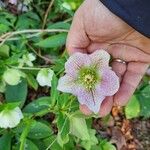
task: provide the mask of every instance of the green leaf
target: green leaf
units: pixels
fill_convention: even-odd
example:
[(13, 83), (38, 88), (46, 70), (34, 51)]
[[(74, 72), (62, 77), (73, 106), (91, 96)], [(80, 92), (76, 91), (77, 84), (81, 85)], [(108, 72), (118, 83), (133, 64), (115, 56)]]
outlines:
[(81, 145), (87, 150), (91, 150), (91, 149), (93, 145), (97, 145), (98, 143), (98, 141), (95, 135), (96, 133), (97, 132), (93, 129), (89, 129), (90, 140), (86, 140), (81, 142)]
[(26, 73), (27, 80), (29, 85), (35, 90), (39, 89), (38, 88), (38, 84), (37, 81), (32, 74), (28, 73), (27, 75)]
[(65, 22), (58, 22), (50, 25), (48, 25), (48, 29), (70, 29), (70, 24)]
[(50, 127), (43, 123), (42, 122), (34, 121), (31, 125), (30, 131), (29, 132), (28, 137), (32, 139), (41, 139), (46, 138), (52, 135), (53, 133), (52, 129)]
[(66, 33), (59, 33), (61, 34), (54, 35), (45, 39), (40, 41), (41, 42), (34, 44), (36, 45), (43, 48), (53, 48), (63, 46), (65, 44), (67, 35)]
[(15, 102), (11, 103), (5, 103), (1, 105), (0, 106), (0, 111), (5, 110), (3, 109), (11, 110), (17, 107), (19, 107), (20, 103), (18, 102)]
[(23, 112), (30, 113), (36, 113), (49, 108), (50, 104), (50, 97), (40, 97), (42, 98), (38, 98), (38, 99), (33, 101), (27, 105), (25, 107), (23, 110)]
[(60, 94), (58, 98), (57, 105), (60, 109), (64, 109), (70, 107), (70, 98), (69, 100), (70, 94), (66, 93), (62, 93), (64, 94)]
[(9, 46), (4, 44), (5, 45), (0, 46), (0, 56), (5, 57), (9, 57)]
[(0, 150), (11, 150), (11, 134), (9, 133), (7, 133), (1, 137), (0, 138)]
[(39, 150), (37, 146), (30, 140), (26, 139), (25, 146), (25, 148), (23, 149), (30, 150)]
[(102, 150), (116, 150), (115, 146), (111, 144), (112, 143), (105, 141), (107, 140), (102, 140), (99, 146), (100, 146), (99, 149)]
[(6, 102), (21, 102), (21, 105), (22, 107), (26, 99), (27, 95), (27, 82), (24, 78), (22, 81), (23, 82), (21, 82), (17, 85), (13, 86), (9, 85), (6, 86), (5, 96)]
[(23, 29), (34, 28), (38, 28), (40, 24), (39, 22), (40, 20), (37, 14), (32, 12), (27, 12), (29, 13), (24, 13), (21, 15), (19, 15), (16, 23), (16, 28), (20, 30)]
[(50, 90), (51, 96), (51, 102), (52, 106), (54, 106), (57, 100), (59, 95), (59, 91), (57, 90), (58, 80), (58, 79), (54, 73), (51, 85), (51, 92)]
[(141, 92), (141, 95), (146, 98), (150, 98), (150, 85), (146, 86)]
[(140, 110), (140, 106), (139, 102), (135, 96), (132, 96), (132, 97), (125, 108), (125, 114), (127, 119), (129, 119), (134, 118), (139, 116)]
[(7, 32), (9, 29), (10, 28), (6, 25), (0, 23), (0, 34)]
[(67, 143), (69, 140), (69, 135), (68, 137), (69, 133), (70, 123), (69, 122), (69, 118), (60, 112), (58, 115), (57, 121), (58, 133), (57, 138), (57, 142), (61, 145), (59, 146), (63, 147), (63, 145)]
[(146, 118), (149, 118), (150, 116), (150, 85), (147, 86), (137, 95), (141, 108), (140, 116), (142, 116)]
[(0, 91), (2, 94), (5, 90), (6, 84), (3, 80), (1, 81), (0, 82)]
[(71, 134), (72, 134), (79, 138), (83, 140), (90, 140), (90, 137), (87, 126), (85, 119), (76, 117), (74, 117), (74, 116), (70, 118), (70, 130)]
[(53, 135), (43, 140), (45, 145), (47, 146), (45, 147), (49, 147), (50, 145), (50, 150), (63, 150), (65, 149), (61, 148), (56, 139), (57, 138), (56, 135)]

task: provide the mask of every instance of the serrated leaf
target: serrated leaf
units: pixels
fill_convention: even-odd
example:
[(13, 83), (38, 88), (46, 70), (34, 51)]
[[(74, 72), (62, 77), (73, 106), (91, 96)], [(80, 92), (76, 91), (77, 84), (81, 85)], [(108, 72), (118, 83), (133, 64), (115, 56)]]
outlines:
[(44, 48), (53, 48), (63, 46), (65, 44), (67, 35), (66, 33), (59, 33), (61, 34), (54, 35), (45, 39), (40, 41), (41, 42), (34, 44), (37, 46)]
[(50, 97), (43, 97), (39, 98), (33, 101), (27, 105), (25, 107), (23, 110), (23, 112), (30, 113), (36, 113), (49, 108), (50, 104)]
[(27, 95), (27, 82), (24, 78), (22, 81), (22, 82), (17, 85), (13, 86), (9, 85), (6, 86), (5, 96), (6, 102), (21, 102), (21, 105), (22, 107), (26, 99)]
[(125, 114), (127, 119), (129, 119), (134, 118), (139, 116), (140, 110), (140, 106), (139, 102), (135, 96), (132, 96), (132, 97), (129, 101), (126, 107), (125, 108)]

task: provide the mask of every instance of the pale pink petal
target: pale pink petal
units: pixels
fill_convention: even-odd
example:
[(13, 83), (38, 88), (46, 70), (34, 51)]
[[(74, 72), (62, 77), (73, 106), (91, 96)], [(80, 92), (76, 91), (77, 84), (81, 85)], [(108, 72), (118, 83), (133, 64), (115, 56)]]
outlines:
[(9, 3), (16, 5), (17, 5), (17, 0), (9, 0)]
[(104, 67), (108, 67), (109, 65), (110, 56), (109, 53), (108, 53), (104, 50), (100, 49), (102, 50), (97, 50), (93, 53), (90, 55), (89, 55), (91, 59), (93, 66), (95, 66), (96, 65), (98, 69), (100, 69)]
[(101, 72), (102, 72), (102, 79), (100, 85), (96, 87), (98, 91), (99, 90), (104, 92), (101, 92), (106, 96), (111, 96), (115, 94), (118, 90), (120, 85), (119, 82), (119, 77), (115, 74), (116, 73), (108, 68), (103, 68)]
[(59, 79), (57, 88), (58, 90), (63, 92), (72, 93), (74, 90), (75, 82), (74, 84), (74, 79), (71, 77), (67, 75), (64, 76)]
[(91, 62), (90, 61), (89, 55), (77, 52), (78, 53), (75, 53), (69, 57), (68, 61), (65, 63), (65, 72), (73, 77), (77, 77), (76, 76), (78, 73), (79, 69), (83, 66), (85, 66), (85, 67), (90, 65)]
[(82, 90), (81, 90), (79, 95), (78, 93), (78, 101), (81, 102), (79, 103), (83, 105), (83, 104), (87, 106), (92, 112), (97, 113), (99, 112), (102, 101), (105, 99), (105, 96), (102, 95), (100, 91), (94, 90), (96, 91), (90, 91)]

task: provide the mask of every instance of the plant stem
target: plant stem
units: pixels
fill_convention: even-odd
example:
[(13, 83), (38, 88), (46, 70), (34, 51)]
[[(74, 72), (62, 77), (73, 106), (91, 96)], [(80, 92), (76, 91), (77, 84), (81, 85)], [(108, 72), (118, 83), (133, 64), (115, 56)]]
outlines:
[(45, 27), (48, 15), (51, 10), (52, 6), (54, 2), (54, 0), (50, 0), (52, 1), (50, 2), (45, 14), (43, 22), (42, 29), (46, 28)]
[(49, 58), (45, 57), (40, 54), (29, 44), (26, 45), (40, 58), (47, 62), (51, 63), (52, 65), (52, 62)]
[(26, 126), (21, 135), (20, 140), (20, 146), (19, 150), (24, 150), (25, 142), (26, 142), (26, 138), (30, 130), (30, 122), (28, 122)]
[(19, 31), (9, 32), (5, 34), (4, 33), (1, 37), (0, 35), (0, 42), (1, 40), (0, 46), (1, 46), (8, 40), (12, 37), (16, 35), (24, 34), (31, 33), (36, 33), (37, 36), (37, 33), (41, 34), (39, 33), (49, 32), (47, 33), (56, 32), (68, 32), (68, 30), (62, 29), (26, 29), (28, 30), (23, 30)]

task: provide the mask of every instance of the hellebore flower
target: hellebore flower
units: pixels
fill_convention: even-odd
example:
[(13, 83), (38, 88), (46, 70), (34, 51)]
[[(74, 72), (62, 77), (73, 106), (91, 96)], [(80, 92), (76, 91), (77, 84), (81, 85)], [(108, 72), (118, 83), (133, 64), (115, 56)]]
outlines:
[(13, 128), (17, 126), (20, 122), (20, 121), (23, 117), (23, 115), (19, 107), (17, 107), (13, 109), (8, 110), (10, 109), (4, 109), (4, 110), (0, 112), (0, 128)]
[(115, 94), (118, 91), (119, 87), (119, 79), (117, 75), (113, 72), (109, 66), (110, 55), (105, 51), (103, 50), (98, 50), (93, 53), (89, 55), (88, 54), (78, 53), (78, 52), (72, 55), (68, 60), (65, 65), (65, 75), (59, 79), (57, 90), (64, 92), (71, 93), (77, 97), (80, 104), (85, 104), (92, 112), (97, 113), (99, 112), (100, 106), (102, 102), (105, 98), (107, 96), (111, 96)]
[(54, 74), (53, 70), (45, 68), (44, 68), (40, 70), (37, 75), (37, 78), (36, 78), (40, 86), (47, 86), (51, 87), (51, 82)]
[(16, 5), (17, 5), (17, 0), (9, 0), (9, 3)]

